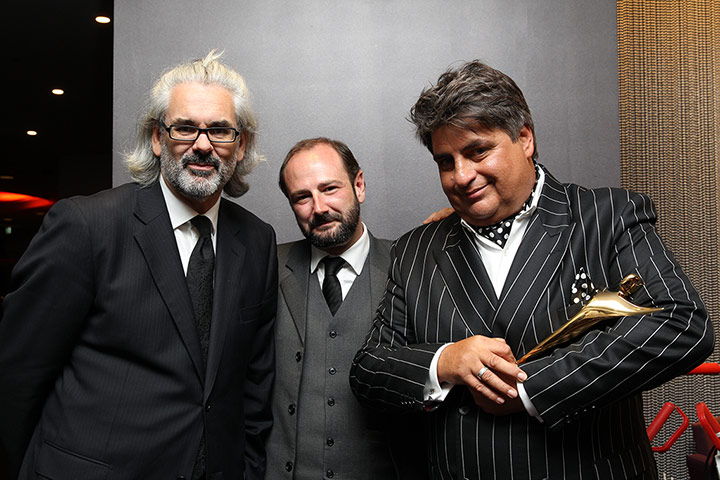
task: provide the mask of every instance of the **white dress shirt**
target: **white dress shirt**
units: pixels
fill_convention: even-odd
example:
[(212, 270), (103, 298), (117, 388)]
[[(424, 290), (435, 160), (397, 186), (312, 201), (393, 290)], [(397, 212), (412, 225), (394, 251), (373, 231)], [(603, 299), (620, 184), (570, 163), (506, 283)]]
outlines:
[[(471, 235), (482, 258), (483, 264), (492, 283), (497, 297), (499, 298), (509, 271), (523, 238), (531, 217), (536, 210), (546, 175), (540, 167), (531, 207), (514, 219), (504, 249), (481, 235), (463, 219), (461, 223)], [(440, 384), (437, 375), (437, 364), (441, 353), (449, 344), (444, 345), (435, 353), (430, 366), (430, 374), (425, 386), (424, 397), (426, 401), (435, 402), (442, 402), (454, 385), (447, 383)], [(537, 410), (532, 403), (522, 384), (518, 383), (517, 390), (525, 408), (529, 414), (542, 421)]]
[[(367, 257), (369, 253), (370, 244), (369, 235), (366, 226), (362, 223), (363, 231), (360, 238), (349, 248), (340, 255), (346, 262), (336, 274), (341, 286), (343, 300), (345, 298), (355, 280), (361, 273)], [(314, 246), (311, 246), (310, 274), (317, 272), (317, 277), (321, 287), (325, 276), (325, 264), (320, 262), (324, 257), (328, 256), (327, 252), (321, 250)]]
[[(163, 195), (168, 211), (171, 223), (177, 244), (184, 271), (186, 275), (190, 257), (195, 246), (199, 238), (199, 234), (189, 221), (199, 214), (190, 207), (175, 195), (173, 191), (167, 186), (163, 177), (160, 177), (160, 183)], [(203, 215), (209, 218), (212, 224), (211, 238), (214, 251), (216, 247), (216, 236), (220, 197), (217, 202), (206, 212)]]

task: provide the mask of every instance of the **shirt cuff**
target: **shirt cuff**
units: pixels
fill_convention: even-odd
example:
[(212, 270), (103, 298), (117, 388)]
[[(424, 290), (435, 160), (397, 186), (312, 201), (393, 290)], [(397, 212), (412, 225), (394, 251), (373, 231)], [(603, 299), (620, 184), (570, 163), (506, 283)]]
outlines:
[(442, 402), (446, 397), (454, 385), (449, 383), (440, 384), (437, 374), (437, 367), (439, 358), (442, 352), (447, 346), (451, 345), (451, 343), (447, 343), (439, 348), (435, 353), (431, 362), (429, 370), (429, 377), (426, 381), (423, 393), (424, 403), (435, 402)]
[(539, 422), (544, 423), (539, 413), (531, 401), (524, 387), (523, 383), (517, 383), (517, 390), (520, 398), (528, 414), (536, 418)]

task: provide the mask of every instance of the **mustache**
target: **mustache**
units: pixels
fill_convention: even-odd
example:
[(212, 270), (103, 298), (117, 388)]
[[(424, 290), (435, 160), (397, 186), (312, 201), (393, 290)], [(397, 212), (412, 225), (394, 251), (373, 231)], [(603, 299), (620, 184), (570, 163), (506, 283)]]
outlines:
[(343, 219), (342, 215), (339, 213), (326, 212), (321, 214), (314, 214), (312, 218), (309, 223), (309, 227), (311, 230), (317, 227), (332, 221), (342, 221)]
[(189, 164), (206, 165), (210, 165), (217, 169), (219, 169), (221, 163), (219, 158), (211, 154), (201, 155), (194, 153), (188, 153), (182, 157), (182, 167), (186, 169)]

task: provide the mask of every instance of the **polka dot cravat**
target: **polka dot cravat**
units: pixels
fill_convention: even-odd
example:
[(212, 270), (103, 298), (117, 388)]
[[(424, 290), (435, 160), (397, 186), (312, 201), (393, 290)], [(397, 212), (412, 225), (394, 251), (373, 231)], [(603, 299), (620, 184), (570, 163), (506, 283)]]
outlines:
[(539, 171), (536, 163), (535, 168), (536, 179), (535, 177), (535, 184), (530, 195), (523, 205), (519, 212), (495, 224), (487, 226), (476, 227), (477, 232), (482, 236), (488, 239), (502, 248), (505, 246), (513, 223), (516, 218), (526, 212), (531, 207), (533, 200), (539, 176)]

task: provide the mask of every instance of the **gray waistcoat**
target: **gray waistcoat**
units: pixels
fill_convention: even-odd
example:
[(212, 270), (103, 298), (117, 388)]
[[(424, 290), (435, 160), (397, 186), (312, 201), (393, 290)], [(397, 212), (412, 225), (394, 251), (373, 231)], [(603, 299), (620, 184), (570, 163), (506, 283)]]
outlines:
[(368, 332), (375, 305), (371, 305), (369, 268), (364, 268), (362, 274), (356, 279), (333, 319), (321, 291), (318, 280), (314, 275), (309, 279), (305, 350), (303, 360), (300, 394), (298, 401), (297, 455), (295, 463), (295, 479), (369, 479), (376, 480), (396, 478), (387, 443), (387, 436), (378, 417), (360, 406), (350, 390), (348, 379), (351, 361)]

